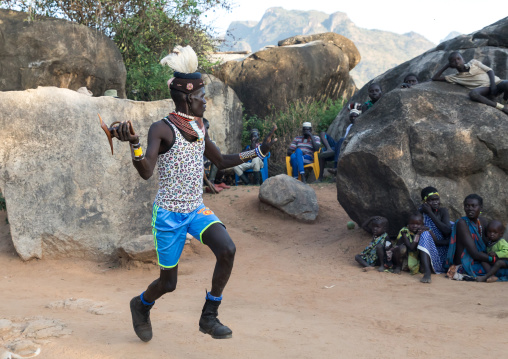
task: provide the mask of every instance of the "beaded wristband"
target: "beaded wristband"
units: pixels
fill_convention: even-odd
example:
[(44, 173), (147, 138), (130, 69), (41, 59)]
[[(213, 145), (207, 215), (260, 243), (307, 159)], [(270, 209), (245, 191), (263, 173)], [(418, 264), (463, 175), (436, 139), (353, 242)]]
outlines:
[(134, 145), (131, 144), (131, 155), (133, 160), (135, 161), (139, 161), (143, 160), (145, 156), (144, 157), (143, 151), (139, 142), (138, 144)]
[(247, 159), (248, 160), (258, 157), (258, 156), (255, 149), (254, 149), (252, 150), (251, 150), (239, 153), (240, 160), (241, 159), (244, 163)]
[(256, 149), (255, 149), (258, 156), (259, 157), (262, 159), (263, 159), (267, 156), (265, 155), (261, 152), (260, 146), (257, 146)]

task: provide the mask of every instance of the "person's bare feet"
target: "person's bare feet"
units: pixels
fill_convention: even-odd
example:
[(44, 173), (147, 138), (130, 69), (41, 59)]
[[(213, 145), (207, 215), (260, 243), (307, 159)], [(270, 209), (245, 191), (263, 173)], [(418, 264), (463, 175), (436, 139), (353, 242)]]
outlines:
[(488, 283), (492, 283), (498, 281), (498, 277), (494, 276), (489, 277), (486, 281)]
[(476, 279), (477, 282), (486, 282), (488, 278), (485, 276), (477, 276)]
[(384, 272), (385, 269), (384, 266), (379, 266), (377, 270), (379, 271), (377, 272)]
[(373, 270), (376, 268), (372, 266), (368, 266), (370, 267), (364, 267), (363, 270), (364, 272), (368, 272)]
[(396, 267), (393, 271), (394, 274), (401, 274), (401, 269), (400, 267)]
[(431, 275), (424, 275), (420, 281), (422, 283), (431, 283)]

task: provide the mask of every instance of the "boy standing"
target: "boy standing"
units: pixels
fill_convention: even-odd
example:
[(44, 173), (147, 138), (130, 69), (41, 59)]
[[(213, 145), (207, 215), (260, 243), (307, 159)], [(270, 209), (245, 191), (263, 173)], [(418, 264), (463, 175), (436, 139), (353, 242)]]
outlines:
[[(498, 109), (508, 114), (508, 106), (492, 100), (499, 95), (504, 94), (503, 98), (505, 102), (508, 100), (508, 81), (502, 80), (494, 74), (493, 70), (479, 61), (474, 59), (465, 64), (460, 52), (452, 52), (449, 56), (448, 63), (433, 76), (432, 81), (445, 81), (451, 83), (456, 83), (463, 86), (471, 90), (469, 94), (471, 100), (485, 104)], [(442, 73), (449, 68), (453, 68), (459, 70), (455, 75), (442, 76)]]

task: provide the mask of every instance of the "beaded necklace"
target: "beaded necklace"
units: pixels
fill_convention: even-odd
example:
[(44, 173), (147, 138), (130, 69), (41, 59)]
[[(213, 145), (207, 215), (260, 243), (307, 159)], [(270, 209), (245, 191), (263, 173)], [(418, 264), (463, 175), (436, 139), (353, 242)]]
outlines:
[(483, 239), (483, 232), (481, 223), (478, 217), (477, 221), (477, 225), (479, 230), (480, 238), (482, 241)]
[(204, 141), (204, 131), (200, 128), (196, 121), (194, 116), (187, 115), (179, 112), (174, 112), (167, 116), (168, 120), (174, 124), (178, 128), (184, 132), (192, 136), (197, 138), (198, 141)]

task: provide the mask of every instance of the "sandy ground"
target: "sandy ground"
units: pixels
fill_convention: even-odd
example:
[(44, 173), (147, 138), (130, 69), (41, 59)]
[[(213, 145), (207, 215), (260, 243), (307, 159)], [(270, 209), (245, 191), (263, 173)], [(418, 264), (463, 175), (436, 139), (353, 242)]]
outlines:
[[(506, 355), (507, 342), (505, 328), (508, 311), (505, 285), (450, 281), (442, 275), (434, 276), (431, 285), (420, 284), (420, 275), (363, 272), (352, 259), (369, 241), (369, 236), (359, 229), (347, 230), (346, 223), (349, 219), (338, 203), (334, 184), (314, 185), (320, 206), (319, 220), (314, 224), (303, 224), (281, 216), (275, 211), (260, 211), (256, 187), (235, 187), (214, 196), (205, 194), (205, 202), (224, 222), (237, 246), (235, 266), (220, 309), (220, 320), (233, 329), (233, 340), (216, 340), (198, 331), (198, 322), (206, 288), (210, 288), (214, 258), (208, 248), (196, 242), (187, 245), (180, 263), (179, 283), (176, 291), (157, 301), (152, 311), (153, 339), (148, 343), (141, 342), (133, 332), (128, 304), (132, 297), (139, 294), (158, 274), (158, 267), (129, 269), (109, 264), (70, 260), (46, 260), (22, 262), (13, 251), (3, 213), (0, 218), (0, 317), (21, 325), (38, 317), (60, 321), (71, 334), (38, 341), (42, 351), (38, 358), (388, 358), (481, 358)], [(67, 308), (47, 307), (49, 303), (71, 299), (81, 300), (84, 305)], [(5, 346), (10, 341), (0, 330), (0, 338)], [(95, 303), (101, 310), (87, 311)]]

